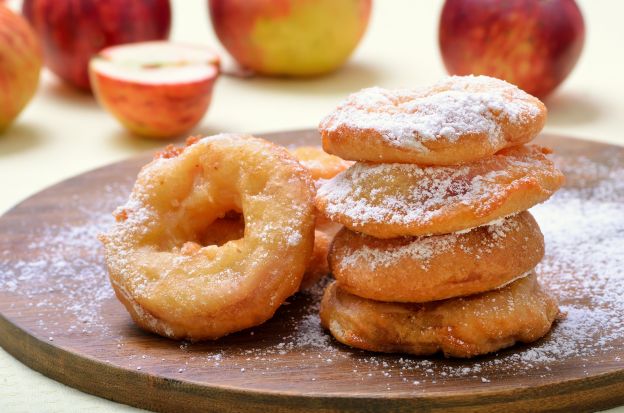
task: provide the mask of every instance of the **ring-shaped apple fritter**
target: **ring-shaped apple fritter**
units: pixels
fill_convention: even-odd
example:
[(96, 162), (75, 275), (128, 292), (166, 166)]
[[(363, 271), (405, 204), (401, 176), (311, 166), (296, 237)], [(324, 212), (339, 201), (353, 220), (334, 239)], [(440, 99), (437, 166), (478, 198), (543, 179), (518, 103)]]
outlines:
[[(285, 149), (258, 138), (236, 135), (219, 135), (201, 139), (180, 151), (169, 150), (142, 169), (126, 205), (116, 211), (116, 223), (110, 232), (102, 237), (111, 280), (114, 290), (137, 324), (145, 329), (167, 337), (194, 340), (215, 339), (230, 333), (261, 324), (272, 316), (280, 305), (298, 289), (311, 255), (314, 242), (314, 186), (309, 174)], [(201, 245), (206, 229), (213, 222), (231, 211), (241, 212), (244, 218), (244, 237), (219, 245)]]

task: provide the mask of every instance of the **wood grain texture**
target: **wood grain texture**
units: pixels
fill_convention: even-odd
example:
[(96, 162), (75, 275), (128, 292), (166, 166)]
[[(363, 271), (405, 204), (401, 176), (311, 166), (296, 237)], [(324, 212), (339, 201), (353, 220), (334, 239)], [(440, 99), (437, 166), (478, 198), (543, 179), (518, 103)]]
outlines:
[[(534, 367), (505, 368), (494, 361), (531, 351), (532, 346), (518, 346), (494, 355), (471, 360), (449, 360), (439, 357), (420, 359), (397, 355), (376, 355), (346, 348), (319, 333), (315, 316), (318, 294), (298, 294), (274, 318), (262, 326), (214, 342), (191, 344), (172, 341), (144, 333), (135, 327), (121, 305), (111, 294), (97, 241), (92, 239), (100, 227), (107, 225), (112, 208), (126, 196), (139, 169), (152, 155), (147, 155), (101, 168), (63, 182), (26, 199), (0, 219), (0, 346), (33, 369), (80, 390), (123, 403), (157, 411), (273, 411), (277, 412), (398, 411), (491, 412), (510, 411), (590, 411), (624, 404), (624, 342), (619, 341), (594, 354), (567, 354), (557, 361), (536, 361)], [(555, 149), (561, 159), (586, 158), (605, 165), (624, 162), (624, 148), (544, 135), (539, 140)], [(315, 131), (294, 131), (264, 136), (284, 145), (315, 144), (320, 141)], [(597, 176), (573, 176), (569, 177), (568, 187), (590, 188), (597, 183)], [(579, 306), (589, 299), (579, 293)], [(539, 345), (547, 345), (552, 338), (548, 336)]]

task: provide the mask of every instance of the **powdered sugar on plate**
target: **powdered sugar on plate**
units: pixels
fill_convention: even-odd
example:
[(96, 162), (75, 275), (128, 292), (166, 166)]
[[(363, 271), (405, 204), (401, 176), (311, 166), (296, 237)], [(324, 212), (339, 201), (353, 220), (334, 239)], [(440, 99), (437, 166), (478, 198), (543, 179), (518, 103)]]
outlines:
[(443, 139), (453, 143), (466, 134), (483, 134), (487, 140), (493, 143), (506, 140), (500, 125), (502, 120), (519, 126), (531, 123), (541, 113), (535, 99), (516, 87), (504, 81), (485, 76), (452, 76), (429, 87), (410, 89), (389, 90), (377, 87), (365, 89), (351, 95), (321, 122), (320, 129), (333, 132), (346, 128), (350, 130), (374, 130), (390, 145), (424, 152), (428, 151), (425, 143)]
[[(108, 324), (102, 316), (102, 304), (114, 298), (114, 294), (109, 284), (104, 262), (103, 250), (97, 238), (114, 221), (110, 213), (100, 213), (99, 209), (112, 211), (125, 197), (119, 193), (127, 187), (128, 183), (120, 185), (110, 185), (102, 188), (102, 196), (98, 205), (82, 204), (81, 196), (75, 195), (68, 201), (79, 207), (75, 213), (82, 218), (71, 224), (65, 223), (42, 226), (27, 234), (24, 243), (24, 249), (27, 254), (34, 254), (34, 259), (21, 258), (19, 253), (6, 249), (0, 252), (0, 290), (29, 298), (31, 301), (29, 305), (38, 308), (41, 328), (51, 334), (59, 333), (52, 324), (45, 322), (50, 317), (62, 317), (73, 320), (67, 332), (91, 333), (100, 330), (108, 330)], [(64, 299), (58, 300), (52, 295), (61, 295)]]

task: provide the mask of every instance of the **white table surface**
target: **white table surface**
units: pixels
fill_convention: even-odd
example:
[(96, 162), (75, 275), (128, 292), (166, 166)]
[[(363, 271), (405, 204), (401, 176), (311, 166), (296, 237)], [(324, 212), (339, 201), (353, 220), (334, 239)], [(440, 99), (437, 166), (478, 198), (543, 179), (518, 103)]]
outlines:
[[(261, 132), (316, 126), (320, 118), (348, 93), (373, 85), (388, 87), (414, 86), (433, 82), (445, 75), (437, 47), (437, 24), (442, 1), (376, 0), (371, 22), (365, 38), (347, 65), (337, 72), (322, 78), (302, 80), (221, 77), (216, 85), (211, 109), (193, 133), (210, 134), (224, 131)], [(132, 156), (146, 150), (153, 150), (165, 143), (132, 137), (98, 106), (92, 97), (75, 91), (59, 82), (49, 73), (45, 71), (37, 95), (12, 128), (0, 137), (0, 213), (28, 196), (52, 184), (90, 169)], [(587, 34), (584, 53), (573, 73), (547, 102), (550, 114), (545, 131), (624, 145), (624, 26), (620, 17), (624, 14), (624, 2), (581, 0), (580, 5), (586, 20)], [(77, 391), (47, 378), (25, 366), (0, 349), (0, 412), (62, 412), (66, 411), (125, 412), (138, 410)], [(210, 26), (205, 0), (173, 0), (174, 12), (172, 39), (211, 45), (220, 50)], [(609, 412), (624, 413), (624, 406)]]

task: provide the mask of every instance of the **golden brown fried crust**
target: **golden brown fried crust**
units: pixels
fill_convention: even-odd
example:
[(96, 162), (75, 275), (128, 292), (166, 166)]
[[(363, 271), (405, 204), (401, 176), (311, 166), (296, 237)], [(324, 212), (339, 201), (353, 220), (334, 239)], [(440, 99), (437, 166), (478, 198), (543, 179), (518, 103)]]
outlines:
[(322, 131), (322, 144), (325, 151), (348, 160), (363, 162), (388, 163), (415, 163), (423, 165), (454, 165), (467, 163), (488, 157), (505, 148), (523, 144), (530, 142), (539, 132), (543, 128), (546, 118), (545, 113), (537, 123), (526, 129), (516, 131), (505, 136), (505, 140), (497, 145), (486, 145), (487, 139), (483, 134), (467, 134), (458, 139), (455, 143), (442, 139), (433, 144), (426, 144), (431, 151), (424, 154), (405, 148), (398, 148), (382, 141), (380, 133), (373, 130), (360, 130), (357, 134), (344, 128), (340, 128), (334, 131)]
[(318, 210), (327, 218), (357, 232), (384, 239), (405, 236), (416, 236), (451, 233), (483, 225), (502, 217), (518, 213), (548, 199), (564, 182), (564, 176), (545, 155), (549, 150), (533, 145), (505, 149), (488, 158), (460, 166), (432, 167), (422, 167), (417, 165), (357, 163), (322, 185), (318, 190), (315, 203)]
[(556, 299), (540, 286), (535, 275), (531, 274), (501, 289), (470, 296), (420, 304), (394, 303), (376, 301), (356, 296), (341, 290), (336, 282), (327, 287), (322, 300), (320, 313), (322, 325), (341, 343), (364, 350), (393, 353), (408, 353), (418, 355), (429, 355), (441, 352), (446, 356), (466, 358), (489, 353), (511, 346), (518, 342), (529, 343), (537, 340), (547, 333), (559, 312)]
[(343, 228), (335, 237), (329, 255), (330, 269), (342, 290), (362, 297), (382, 301), (405, 302), (428, 302), (483, 292), (498, 288), (514, 280), (535, 267), (544, 256), (544, 239), (537, 223), (529, 212), (523, 212), (488, 226), (479, 227), (465, 233), (413, 238), (378, 239), (351, 231)]
[(312, 287), (318, 283), (320, 279), (326, 276), (330, 273), (328, 261), (328, 254), (331, 243), (336, 233), (342, 227), (338, 224), (328, 223), (321, 225), (317, 224), (315, 231), (315, 242), (312, 257), (307, 267), (300, 287), (300, 291), (304, 291)]
[[(327, 256), (332, 239), (341, 226), (317, 216), (315, 227), (315, 240), (313, 252), (303, 277), (300, 288), (301, 291), (311, 288), (323, 277), (329, 274), (329, 266), (327, 260)], [(318, 147), (304, 146), (290, 151), (297, 159), (310, 173), (313, 179), (328, 179), (349, 167), (352, 163), (326, 153)], [(216, 220), (206, 228), (202, 238), (202, 245), (222, 245), (229, 241), (240, 239), (244, 236), (244, 221), (241, 214), (232, 211), (226, 216)]]
[[(223, 134), (194, 141), (181, 151), (170, 151), (169, 155), (159, 157), (142, 169), (127, 204), (121, 209), (116, 223), (108, 234), (101, 236), (111, 281), (116, 294), (139, 325), (147, 330), (172, 338), (195, 340), (215, 339), (230, 333), (260, 324), (270, 318), (281, 304), (298, 289), (312, 253), (314, 241), (314, 186), (309, 173), (283, 148), (264, 140), (244, 135), (227, 135)], [(239, 223), (227, 221), (229, 211), (241, 211), (246, 225), (243, 237), (227, 241)], [(208, 235), (207, 228), (211, 222), (225, 217), (218, 230)]]
[[(317, 222), (315, 228), (315, 238), (313, 251), (302, 280), (299, 290), (304, 291), (314, 286), (323, 277), (329, 274), (329, 268), (327, 256), (332, 239), (341, 226), (330, 222)], [(203, 236), (203, 245), (215, 245), (219, 246), (231, 241), (239, 239), (244, 236), (244, 223), (241, 215), (239, 217), (231, 216), (218, 219), (208, 226)], [(200, 245), (194, 244), (194, 248), (200, 248)], [(193, 248), (190, 245), (186, 248)], [(184, 250), (180, 251), (184, 254)]]
[[(536, 98), (501, 80), (487, 77), (456, 76), (445, 79), (430, 87), (408, 90), (389, 90), (378, 88), (365, 89), (350, 96), (320, 122), (319, 128), (322, 138), (323, 150), (347, 160), (387, 163), (413, 163), (425, 165), (451, 165), (472, 162), (492, 155), (501, 149), (526, 143), (533, 139), (546, 123), (547, 110), (544, 104)], [(475, 109), (481, 105), (482, 111), (477, 115)], [(465, 109), (468, 117), (461, 118)], [(388, 137), (396, 133), (403, 136)]]
[(324, 179), (328, 179), (345, 170), (354, 163), (353, 162), (344, 160), (336, 156), (328, 154), (318, 147), (310, 146), (301, 146), (290, 151), (305, 168), (309, 170), (314, 180)]
[[(341, 225), (333, 223), (323, 217), (317, 212), (315, 231), (315, 243), (312, 257), (304, 275), (300, 290), (305, 290), (310, 288), (316, 284), (321, 278), (329, 274), (329, 268), (327, 258), (330, 244), (335, 234), (341, 227)], [(347, 169), (353, 162), (343, 160), (337, 157), (324, 152), (321, 148), (313, 146), (303, 146), (290, 150), (293, 155), (310, 173), (317, 185), (323, 180), (332, 178), (337, 174)]]

